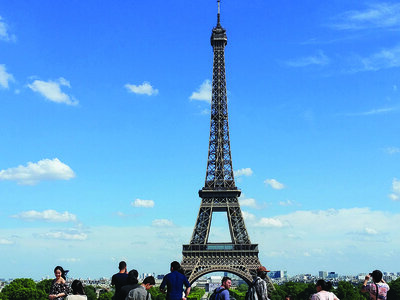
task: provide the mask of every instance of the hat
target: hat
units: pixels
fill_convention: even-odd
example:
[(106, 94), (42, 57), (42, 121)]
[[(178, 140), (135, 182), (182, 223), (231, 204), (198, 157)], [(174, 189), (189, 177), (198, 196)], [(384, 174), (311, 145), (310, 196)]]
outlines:
[(263, 266), (262, 266), (258, 268), (257, 271), (258, 272), (270, 272), (270, 270), (268, 270)]

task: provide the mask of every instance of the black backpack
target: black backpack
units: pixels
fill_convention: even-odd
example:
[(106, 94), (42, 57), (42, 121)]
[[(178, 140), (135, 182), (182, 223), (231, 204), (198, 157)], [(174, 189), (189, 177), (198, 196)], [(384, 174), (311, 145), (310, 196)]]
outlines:
[(225, 288), (221, 288), (221, 289), (217, 291), (217, 287), (216, 289), (214, 289), (213, 293), (210, 295), (209, 300), (216, 300), (219, 298), (217, 297), (224, 289)]

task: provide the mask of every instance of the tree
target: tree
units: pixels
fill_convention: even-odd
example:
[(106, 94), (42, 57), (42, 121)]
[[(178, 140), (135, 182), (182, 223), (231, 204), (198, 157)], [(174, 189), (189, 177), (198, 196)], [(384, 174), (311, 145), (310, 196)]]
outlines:
[(393, 300), (400, 299), (400, 278), (397, 279), (393, 281), (391, 281), (389, 285), (390, 289), (387, 295), (387, 299), (389, 300)]
[(270, 298), (273, 300), (283, 299), (286, 295), (290, 295), (292, 296), (294, 300), (297, 300), (308, 299), (311, 294), (316, 292), (315, 291), (315, 285), (311, 283), (309, 284), (297, 282), (287, 282), (280, 286), (275, 286), (275, 291), (272, 292)]
[(4, 287), (0, 294), (1, 299), (14, 300), (24, 300), (28, 299), (33, 300), (44, 300), (48, 298), (46, 293), (42, 290), (38, 290), (35, 283), (32, 279), (22, 278), (13, 280), (10, 284)]
[(166, 295), (160, 291), (159, 287), (155, 288), (156, 287), (151, 287), (149, 291), (152, 297), (152, 300), (164, 300), (166, 299)]
[(237, 288), (238, 291), (243, 292), (247, 292), (248, 288), (248, 285), (246, 284), (240, 284)]
[(43, 291), (47, 294), (51, 293), (50, 292), (51, 286), (53, 279), (46, 279), (41, 281), (36, 284), (36, 288)]
[(88, 285), (84, 286), (85, 293), (87, 297), (88, 300), (97, 300), (97, 296), (95, 287), (94, 287), (91, 285)]
[(111, 300), (114, 294), (111, 292), (104, 292), (100, 294), (98, 300)]
[(339, 299), (344, 300), (354, 300), (365, 299), (363, 295), (361, 295), (360, 291), (361, 289), (356, 288), (349, 282), (344, 281), (340, 281), (338, 284), (338, 288), (335, 292)]

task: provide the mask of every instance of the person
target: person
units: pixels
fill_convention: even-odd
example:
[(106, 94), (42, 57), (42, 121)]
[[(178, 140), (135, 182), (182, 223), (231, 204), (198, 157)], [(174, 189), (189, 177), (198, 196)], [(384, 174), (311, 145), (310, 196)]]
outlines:
[[(187, 279), (178, 261), (174, 261), (171, 263), (170, 270), (171, 272), (165, 275), (160, 286), (160, 290), (165, 293), (165, 287), (167, 287), (167, 291), (166, 300), (177, 300), (186, 299), (186, 298), (190, 292), (190, 284)], [(182, 295), (183, 285), (186, 287), (184, 293), (184, 298)]]
[(71, 285), (72, 293), (72, 295), (68, 295), (65, 300), (85, 300), (87, 299), (87, 295), (86, 297), (84, 289), (82, 282), (79, 280), (74, 280)]
[(127, 266), (125, 261), (121, 261), (119, 264), (119, 272), (115, 274), (112, 276), (111, 285), (113, 285), (115, 288), (115, 292), (113, 298), (114, 299), (118, 299), (118, 295), (120, 290), (122, 286), (126, 284), (127, 276), (128, 278), (127, 270)]
[(131, 290), (136, 288), (139, 287), (138, 280), (138, 271), (134, 269), (132, 269), (128, 274), (126, 285), (122, 286), (116, 299), (117, 300), (125, 300), (125, 299)]
[[(383, 275), (381, 271), (379, 270), (374, 270), (373, 272), (365, 276), (365, 279), (362, 287), (361, 292), (369, 292), (370, 298), (370, 299), (375, 300), (379, 299), (380, 300), (386, 300), (387, 298), (387, 293), (390, 289), (388, 284), (383, 280)], [(368, 283), (368, 282), (372, 277), (372, 283)]]
[(260, 266), (257, 270), (257, 274), (253, 282), (254, 285), (256, 290), (257, 296), (259, 300), (268, 300), (268, 294), (266, 278), (267, 278), (267, 272), (271, 272), (264, 267), (265, 266)]
[(286, 295), (285, 298), (285, 300), (292, 300), (292, 296), (290, 295)]
[(137, 288), (130, 290), (129, 294), (128, 295), (125, 299), (126, 300), (151, 300), (151, 296), (148, 290), (153, 286), (155, 285), (155, 280), (153, 276), (147, 276), (143, 281)]
[(224, 276), (221, 281), (221, 286), (215, 289), (216, 295), (215, 300), (230, 300), (229, 290), (232, 284), (231, 279), (230, 277), (226, 276)]
[(328, 281), (328, 282), (322, 279), (321, 279), (317, 281), (316, 286), (317, 293), (313, 294), (311, 298), (311, 300), (339, 300), (339, 298), (333, 293), (328, 291), (332, 288), (332, 283)]
[(67, 284), (66, 283), (66, 273), (69, 271), (65, 271), (61, 266), (56, 266), (54, 270), (54, 273), (56, 278), (52, 281), (50, 290), (48, 298), (51, 300), (63, 300), (64, 298), (68, 293), (69, 289)]

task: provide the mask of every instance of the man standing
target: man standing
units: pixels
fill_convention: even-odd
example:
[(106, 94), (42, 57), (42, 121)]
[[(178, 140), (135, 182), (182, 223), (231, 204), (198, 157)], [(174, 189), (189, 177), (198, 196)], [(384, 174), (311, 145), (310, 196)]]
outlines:
[(127, 278), (128, 277), (127, 270), (127, 266), (125, 261), (121, 261), (119, 264), (119, 272), (115, 274), (112, 276), (111, 285), (113, 285), (115, 288), (115, 293), (113, 297), (113, 299), (118, 299), (118, 295), (122, 286), (126, 284)]
[(127, 300), (151, 300), (151, 296), (148, 290), (153, 286), (155, 285), (155, 280), (153, 276), (149, 276), (144, 279), (144, 280), (140, 286), (130, 291), (126, 299)]
[(215, 293), (216, 291), (216, 295), (215, 300), (230, 300), (229, 290), (232, 284), (231, 282), (231, 278), (226, 276), (222, 278), (221, 285), (220, 287), (216, 288)]
[[(166, 300), (181, 300), (186, 298), (190, 292), (190, 284), (184, 274), (179, 262), (173, 261), (170, 267), (170, 273), (164, 276), (163, 280), (160, 286), (160, 290), (165, 293), (165, 286), (167, 287), (167, 291)], [(183, 287), (184, 286), (186, 287), (184, 297), (182, 297)]]
[(267, 274), (267, 273), (271, 271), (267, 270), (264, 266), (262, 266), (257, 269), (257, 275), (253, 283), (255, 287), (258, 299), (259, 300), (268, 300), (268, 293), (266, 280)]
[(131, 290), (136, 288), (140, 286), (138, 283), (138, 271), (134, 269), (130, 271), (129, 271), (126, 282), (126, 285), (122, 286), (119, 291), (117, 298), (114, 299), (116, 300), (125, 300), (125, 299)]

